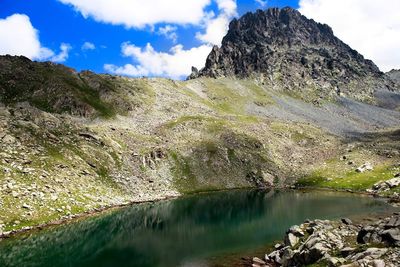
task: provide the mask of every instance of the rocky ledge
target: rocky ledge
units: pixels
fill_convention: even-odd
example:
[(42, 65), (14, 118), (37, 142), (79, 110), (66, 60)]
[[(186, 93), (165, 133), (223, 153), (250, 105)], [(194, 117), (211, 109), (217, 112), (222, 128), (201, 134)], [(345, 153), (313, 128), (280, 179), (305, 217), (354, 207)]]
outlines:
[(396, 212), (394, 215), (385, 219), (364, 225), (360, 224), (353, 224), (351, 220), (345, 218), (340, 221), (317, 220), (305, 222), (299, 226), (292, 226), (286, 233), (283, 244), (276, 244), (273, 252), (266, 254), (264, 259), (257, 258), (253, 258), (252, 267), (273, 266), (285, 266), (289, 267), (300, 266), (331, 266), (354, 267), (371, 267), (400, 266), (400, 215)]

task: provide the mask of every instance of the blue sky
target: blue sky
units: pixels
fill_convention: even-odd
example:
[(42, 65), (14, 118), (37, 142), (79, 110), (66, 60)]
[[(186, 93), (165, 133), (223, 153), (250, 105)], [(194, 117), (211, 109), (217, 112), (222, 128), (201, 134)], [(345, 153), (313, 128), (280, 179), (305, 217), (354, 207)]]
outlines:
[[(191, 64), (201, 68), (212, 45), (219, 45), (229, 21), (234, 17), (238, 17), (247, 12), (261, 8), (290, 6), (299, 9), (310, 16), (322, 12), (323, 17), (314, 16), (316, 20), (324, 22), (324, 18), (330, 18), (329, 24), (335, 27), (335, 22), (340, 15), (332, 12), (336, 9), (328, 4), (345, 0), (301, 0), (300, 6), (298, 0), (184, 0), (118, 0), (6, 0), (0, 0), (0, 54), (21, 54), (35, 60), (49, 60), (65, 64), (79, 70), (87, 69), (101, 73), (105, 72), (133, 76), (163, 76), (175, 78), (184, 78), (190, 71)], [(345, 33), (344, 26), (340, 24), (333, 29), (341, 37), (349, 35), (347, 42), (351, 42), (352, 33)], [(386, 62), (387, 68), (399, 66), (400, 57), (393, 62)], [(389, 38), (389, 46), (397, 46), (400, 42)], [(363, 0), (346, 0), (348, 2), (358, 2), (362, 5)], [(319, 10), (321, 2), (326, 4), (325, 9)], [(383, 0), (396, 4), (397, 0)], [(371, 51), (370, 58), (377, 56)], [(169, 3), (169, 6), (161, 7), (165, 3)], [(361, 44), (355, 49), (363, 49)], [(364, 51), (368, 52), (370, 48), (366, 47)], [(391, 20), (388, 27), (393, 27)], [(360, 10), (366, 9), (361, 5)]]

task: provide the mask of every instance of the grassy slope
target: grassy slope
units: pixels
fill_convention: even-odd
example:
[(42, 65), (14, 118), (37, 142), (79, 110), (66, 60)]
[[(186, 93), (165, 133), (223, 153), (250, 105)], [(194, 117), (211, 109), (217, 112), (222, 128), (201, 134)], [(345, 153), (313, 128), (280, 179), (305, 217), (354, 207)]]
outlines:
[[(298, 180), (297, 185), (302, 186), (337, 189), (346, 189), (356, 191), (364, 191), (371, 188), (377, 182), (391, 179), (400, 172), (399, 157), (398, 153), (400, 144), (399, 134), (398, 130), (392, 131), (390, 130), (366, 135), (353, 144), (348, 145), (347, 151), (339, 156), (326, 161), (318, 165), (306, 176)], [(367, 162), (371, 163), (374, 170), (363, 172), (356, 172), (356, 168)], [(400, 190), (399, 189), (394, 189), (382, 194), (389, 195)]]

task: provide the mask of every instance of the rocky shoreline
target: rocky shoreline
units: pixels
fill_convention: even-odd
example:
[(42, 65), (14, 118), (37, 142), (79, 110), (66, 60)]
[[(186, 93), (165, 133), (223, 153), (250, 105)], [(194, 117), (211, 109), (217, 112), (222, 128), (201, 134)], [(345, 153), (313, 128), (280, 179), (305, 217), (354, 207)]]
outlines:
[(306, 221), (300, 225), (294, 225), (286, 232), (283, 243), (276, 244), (272, 252), (265, 255), (264, 259), (253, 257), (251, 267), (282, 266), (286, 267), (303, 266), (331, 266), (354, 267), (391, 267), (400, 266), (400, 213), (395, 213), (384, 219), (378, 219), (373, 222), (365, 222), (358, 224), (353, 223), (350, 219), (344, 218), (339, 221), (320, 220)]

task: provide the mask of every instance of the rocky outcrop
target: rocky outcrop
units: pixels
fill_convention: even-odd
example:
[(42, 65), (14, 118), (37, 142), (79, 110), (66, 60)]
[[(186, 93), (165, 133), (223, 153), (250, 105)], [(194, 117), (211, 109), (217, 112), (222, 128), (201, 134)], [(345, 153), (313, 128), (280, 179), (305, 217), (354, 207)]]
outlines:
[(340, 266), (344, 267), (373, 266), (399, 266), (400, 246), (400, 215), (393, 216), (366, 226), (355, 225), (348, 219), (344, 219), (340, 222), (323, 220), (307, 221), (299, 226), (294, 226), (289, 229), (285, 236), (285, 242), (275, 246), (276, 250), (266, 255), (265, 259), (253, 258), (253, 267), (270, 266), (306, 266), (317, 263), (321, 266)]
[(386, 73), (400, 88), (400, 70), (396, 70), (394, 69)]
[(318, 23), (301, 15), (299, 11), (288, 7), (283, 9), (273, 8), (264, 11), (260, 10), (254, 13), (248, 13), (239, 19), (234, 19), (230, 24), (228, 33), (223, 39), (221, 48), (214, 46), (207, 59), (205, 67), (198, 72), (194, 71), (189, 78), (202, 77), (236, 77), (240, 78), (253, 77), (259, 77), (265, 83), (284, 89), (299, 91), (303, 92), (309, 90), (320, 96), (335, 95), (347, 95), (361, 99), (372, 96), (374, 90), (387, 89), (394, 90), (393, 84), (378, 68), (372, 61), (366, 59), (360, 54), (338, 39), (328, 25)]
[(393, 246), (400, 247), (400, 216), (392, 216), (394, 217), (387, 218), (374, 224), (363, 227), (359, 232), (357, 238), (357, 242), (363, 244), (383, 244), (387, 246)]

